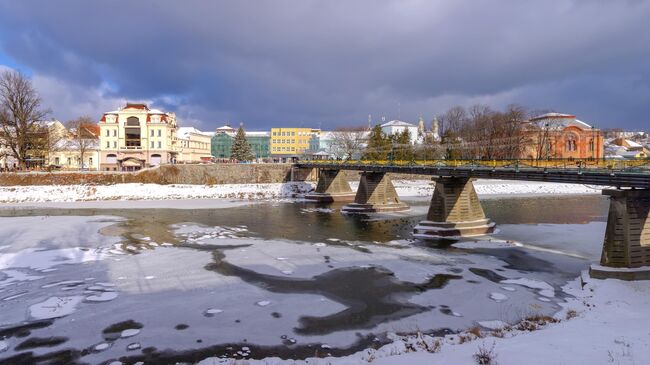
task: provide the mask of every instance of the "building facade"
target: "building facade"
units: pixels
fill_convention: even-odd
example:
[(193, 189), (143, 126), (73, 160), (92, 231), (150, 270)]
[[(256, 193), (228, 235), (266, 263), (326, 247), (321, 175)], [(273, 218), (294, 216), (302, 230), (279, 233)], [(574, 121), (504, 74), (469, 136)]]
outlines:
[[(420, 133), (419, 134), (419, 129), (416, 125), (398, 120), (393, 120), (388, 122), (381, 125), (382, 132), (387, 136), (391, 136), (403, 133), (404, 130), (408, 130), (410, 137), (410, 143), (415, 144), (418, 142)], [(424, 129), (424, 127), (421, 128)]]
[(321, 132), (319, 129), (305, 128), (272, 128), (271, 133), (271, 155), (274, 157), (297, 157), (303, 154), (309, 149), (311, 136), (319, 136)]
[(211, 147), (211, 136), (192, 127), (181, 127), (177, 129), (177, 139), (180, 150), (177, 159), (177, 163), (196, 163), (209, 162), (212, 160)]
[[(231, 152), (232, 146), (236, 132), (236, 130), (227, 125), (216, 129), (214, 136), (212, 136), (212, 155), (217, 159), (222, 159), (229, 160), (231, 157)], [(247, 140), (256, 159), (264, 159), (270, 157), (270, 133), (262, 131), (246, 131), (245, 134)]]
[(522, 153), (522, 158), (535, 159), (600, 159), (604, 157), (604, 141), (601, 131), (586, 123), (577, 119), (575, 115), (555, 113), (549, 113), (530, 119), (527, 123), (528, 142)]
[(115, 111), (104, 113), (100, 121), (100, 169), (107, 171), (134, 171), (143, 168), (173, 162), (177, 159), (180, 149), (177, 140), (175, 114), (153, 109), (144, 104), (127, 103), (125, 107)]

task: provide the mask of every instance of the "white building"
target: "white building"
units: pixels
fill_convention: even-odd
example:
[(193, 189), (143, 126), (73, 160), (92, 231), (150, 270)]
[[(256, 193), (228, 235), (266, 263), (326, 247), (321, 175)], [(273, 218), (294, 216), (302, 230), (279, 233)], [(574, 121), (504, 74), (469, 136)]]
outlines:
[(177, 137), (180, 148), (180, 152), (178, 155), (177, 162), (182, 163), (193, 163), (208, 162), (212, 160), (211, 149), (211, 133), (202, 132), (193, 127), (181, 127), (177, 129)]
[(405, 129), (409, 131), (411, 144), (416, 144), (419, 140), (418, 126), (413, 124), (398, 120), (393, 120), (388, 122), (381, 125), (382, 132), (387, 135), (391, 136), (402, 133)]

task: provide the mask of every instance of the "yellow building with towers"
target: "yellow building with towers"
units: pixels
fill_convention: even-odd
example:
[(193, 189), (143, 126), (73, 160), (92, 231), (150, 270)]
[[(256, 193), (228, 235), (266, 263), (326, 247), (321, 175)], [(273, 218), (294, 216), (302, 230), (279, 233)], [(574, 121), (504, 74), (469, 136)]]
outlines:
[(304, 128), (271, 128), (271, 138), (270, 151), (272, 156), (281, 157), (299, 156), (309, 149), (311, 136), (320, 136), (320, 129)]

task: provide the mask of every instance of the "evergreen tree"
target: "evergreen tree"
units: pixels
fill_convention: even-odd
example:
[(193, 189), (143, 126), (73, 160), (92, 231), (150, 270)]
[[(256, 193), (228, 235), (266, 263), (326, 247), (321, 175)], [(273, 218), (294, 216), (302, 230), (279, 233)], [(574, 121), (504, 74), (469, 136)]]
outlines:
[(231, 149), (231, 158), (240, 161), (250, 161), (255, 157), (253, 153), (250, 145), (246, 138), (245, 132), (241, 124), (236, 133)]
[(394, 154), (393, 159), (397, 161), (410, 161), (414, 159), (414, 153), (413, 148), (411, 144), (411, 138), (409, 130), (405, 128), (402, 132), (395, 135), (393, 139), (394, 143)]
[(371, 131), (368, 138), (368, 142), (366, 148), (364, 152), (363, 159), (368, 160), (386, 160), (391, 150), (391, 140), (384, 134), (379, 125), (376, 125)]

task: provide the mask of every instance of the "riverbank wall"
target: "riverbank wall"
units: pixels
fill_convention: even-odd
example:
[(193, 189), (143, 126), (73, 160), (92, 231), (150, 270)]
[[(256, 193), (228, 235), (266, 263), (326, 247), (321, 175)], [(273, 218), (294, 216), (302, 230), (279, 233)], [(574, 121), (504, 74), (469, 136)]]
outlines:
[[(126, 183), (180, 184), (203, 185), (279, 183), (291, 181), (317, 181), (316, 169), (292, 169), (292, 164), (188, 164), (186, 165), (165, 165), (136, 172), (70, 172), (60, 171), (50, 172), (0, 173), (0, 186), (58, 185), (106, 185)], [(428, 177), (420, 175), (390, 174), (392, 179), (417, 180), (429, 179)], [(350, 181), (359, 181), (359, 171), (343, 171), (344, 176)]]

